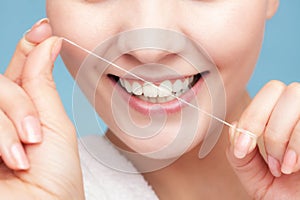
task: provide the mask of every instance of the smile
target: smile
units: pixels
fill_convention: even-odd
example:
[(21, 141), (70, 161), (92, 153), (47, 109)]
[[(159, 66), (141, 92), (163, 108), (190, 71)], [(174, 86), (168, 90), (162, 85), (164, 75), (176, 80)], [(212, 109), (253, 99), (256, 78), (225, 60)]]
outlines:
[(187, 77), (183, 79), (178, 79), (166, 80), (160, 83), (143, 83), (142, 81), (129, 79), (117, 78), (120, 86), (131, 95), (133, 95), (142, 100), (153, 103), (163, 103), (171, 101), (180, 96), (193, 87), (197, 81), (202, 77), (198, 74), (193, 76)]
[(182, 103), (175, 97), (178, 97), (186, 101), (190, 101), (198, 92), (202, 82), (203, 82), (203, 77), (207, 74), (209, 74), (209, 71), (205, 71), (191, 76), (168, 79), (158, 82), (151, 82), (145, 83), (141, 80), (126, 78), (121, 78), (117, 76), (109, 74), (109, 78), (113, 81), (124, 98), (129, 100), (130, 105), (137, 110), (143, 113), (148, 113), (153, 105), (158, 104), (164, 109), (167, 113), (171, 113), (179, 111), (183, 107)]

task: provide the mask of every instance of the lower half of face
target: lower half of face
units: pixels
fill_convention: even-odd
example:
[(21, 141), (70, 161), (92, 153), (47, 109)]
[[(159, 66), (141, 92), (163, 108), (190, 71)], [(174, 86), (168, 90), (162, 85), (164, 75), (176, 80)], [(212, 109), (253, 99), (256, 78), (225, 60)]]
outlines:
[[(256, 0), (186, 1), (177, 0), (159, 1), (141, 1), (137, 0), (123, 1), (106, 1), (52, 0), (47, 2), (47, 12), (56, 35), (65, 37), (90, 50), (94, 49), (100, 57), (106, 56), (111, 48), (118, 55), (111, 60), (131, 73), (127, 73), (115, 67), (89, 57), (83, 61), (87, 54), (70, 45), (65, 44), (62, 53), (62, 57), (73, 77), (78, 77), (84, 91), (110, 129), (126, 144), (135, 151), (144, 153), (155, 152), (162, 152), (163, 157), (172, 157), (192, 148), (201, 142), (215, 125), (207, 113), (217, 115), (225, 118), (225, 110), (230, 113), (245, 92), (245, 88), (256, 62), (262, 42), (267, 6), (267, 1)], [(186, 40), (152, 34), (148, 38), (147, 31), (145, 36), (145, 28), (152, 28), (171, 31), (184, 35)], [(197, 59), (202, 56), (207, 62), (203, 62), (200, 58), (200, 63), (209, 63), (210, 67), (205, 66), (197, 67), (180, 55), (181, 50)], [(192, 41), (198, 44), (201, 50), (200, 56), (194, 52), (197, 48), (186, 50), (187, 41)], [(152, 48), (148, 46), (151, 41), (160, 41), (166, 49)], [(121, 37), (125, 31), (141, 29), (132, 37)], [(121, 33), (113, 43), (103, 42)], [(145, 48), (134, 48), (138, 44), (144, 44)], [(99, 45), (103, 47), (102, 51), (97, 52)], [(131, 74), (137, 74), (139, 78)]]

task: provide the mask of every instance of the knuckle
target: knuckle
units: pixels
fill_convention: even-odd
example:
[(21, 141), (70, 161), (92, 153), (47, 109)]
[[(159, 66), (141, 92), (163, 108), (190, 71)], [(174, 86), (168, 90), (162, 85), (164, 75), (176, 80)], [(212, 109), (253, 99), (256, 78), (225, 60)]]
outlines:
[(11, 125), (7, 117), (5, 117), (2, 115), (0, 115), (0, 133), (4, 133), (7, 132), (7, 129), (12, 127), (11, 126)]
[(245, 110), (239, 122), (239, 126), (244, 129), (246, 130), (253, 131), (255, 132), (263, 129), (263, 127), (265, 127), (264, 121), (260, 115), (257, 115), (257, 112), (254, 110), (246, 109), (248, 110)]
[(288, 92), (290, 93), (297, 98), (300, 98), (300, 83), (296, 82), (292, 82), (294, 83), (289, 84), (287, 87)]
[(291, 82), (293, 83), (290, 83), (288, 87), (297, 88), (295, 89), (300, 89), (300, 83), (296, 82)]
[(273, 80), (269, 81), (266, 85), (267, 87), (271, 87), (275, 89), (276, 90), (283, 90), (286, 86), (283, 82), (276, 80)]
[(18, 50), (24, 53), (25, 56), (27, 56), (30, 52), (36, 45), (37, 44), (32, 43), (25, 39), (27, 38), (23, 37), (19, 42), (17, 46), (17, 50)]
[(287, 144), (289, 142), (289, 138), (284, 136), (286, 135), (284, 134), (279, 133), (276, 129), (275, 129), (271, 127), (267, 127), (265, 137), (264, 135), (265, 140), (271, 143), (278, 144)]
[(43, 86), (55, 89), (56, 91), (56, 85), (54, 81), (53, 77), (51, 73), (47, 73), (43, 74), (38, 75), (40, 76), (34, 77), (23, 77), (22, 80), (22, 86), (26, 89), (35, 88)]
[(6, 97), (8, 99), (4, 100), (2, 98), (2, 101), (6, 101), (6, 103), (4, 103), (0, 106), (3, 106), (3, 110), (5, 110), (9, 115), (11, 114), (15, 115), (30, 114), (35, 114), (35, 110), (34, 112), (33, 107), (31, 104), (30, 99), (25, 92), (21, 91), (12, 91), (10, 95)]
[[(239, 124), (240, 128), (244, 128), (243, 129), (255, 132), (259, 131), (264, 125), (261, 121), (257, 119), (250, 116), (248, 118), (248, 116), (244, 118)], [(261, 133), (256, 133), (259, 134)]]

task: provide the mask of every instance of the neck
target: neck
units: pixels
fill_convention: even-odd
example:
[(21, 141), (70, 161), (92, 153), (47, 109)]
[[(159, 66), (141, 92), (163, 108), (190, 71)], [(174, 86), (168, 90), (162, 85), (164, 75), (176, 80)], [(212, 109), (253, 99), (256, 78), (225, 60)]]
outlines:
[[(222, 199), (248, 199), (248, 197), (241, 185), (241, 184), (228, 163), (226, 156), (226, 150), (229, 145), (228, 134), (228, 127), (224, 127), (221, 135), (217, 143), (211, 152), (205, 158), (201, 159), (198, 158), (198, 153), (200, 148), (200, 144), (190, 151), (186, 153), (173, 163), (165, 168), (155, 171), (143, 174), (144, 177), (154, 190), (160, 199), (174, 199), (172, 200), (181, 199), (219, 199), (222, 193)], [(250, 99), (249, 95), (245, 92), (244, 95), (237, 99), (233, 109), (228, 110), (229, 115), (226, 116), (226, 121), (230, 122), (237, 121), (243, 111), (249, 103)], [(106, 135), (114, 144), (126, 149), (126, 145), (119, 140), (109, 129)], [(234, 106), (228, 105), (229, 108)]]
[[(145, 178), (155, 191), (160, 199), (197, 199), (201, 198), (206, 199), (219, 199), (221, 194), (230, 199), (248, 199), (239, 181), (228, 163), (226, 156), (226, 150), (229, 145), (228, 134), (228, 127), (224, 127), (222, 133), (218, 142), (209, 155), (202, 159), (197, 158), (200, 147), (200, 145), (196, 147), (189, 152), (185, 154), (177, 160), (171, 165), (160, 170), (143, 174)], [(230, 122), (235, 121), (238, 119), (242, 112), (248, 104), (250, 99), (247, 93), (242, 97), (240, 99), (239, 104), (235, 104), (236, 107), (230, 111), (231, 115), (225, 119)]]

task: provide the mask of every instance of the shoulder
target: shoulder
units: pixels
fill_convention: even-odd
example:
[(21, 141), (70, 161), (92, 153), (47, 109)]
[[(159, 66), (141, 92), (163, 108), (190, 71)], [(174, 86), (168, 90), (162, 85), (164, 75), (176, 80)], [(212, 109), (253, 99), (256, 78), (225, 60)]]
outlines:
[[(85, 191), (87, 200), (98, 199), (107, 199), (111, 200), (118, 199), (118, 200), (125, 199), (150, 199), (148, 200), (158, 199), (151, 187), (150, 187), (141, 174), (139, 174), (132, 164), (123, 156), (120, 153), (105, 137), (97, 135), (91, 135), (79, 139), (79, 151), (84, 182)], [(114, 166), (117, 166), (125, 171), (135, 172), (137, 173), (131, 173), (121, 172), (120, 170), (116, 170)]]

